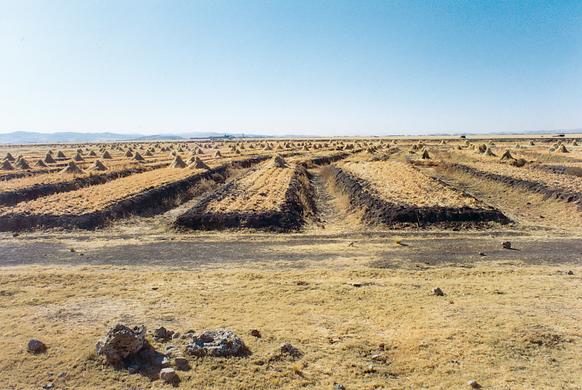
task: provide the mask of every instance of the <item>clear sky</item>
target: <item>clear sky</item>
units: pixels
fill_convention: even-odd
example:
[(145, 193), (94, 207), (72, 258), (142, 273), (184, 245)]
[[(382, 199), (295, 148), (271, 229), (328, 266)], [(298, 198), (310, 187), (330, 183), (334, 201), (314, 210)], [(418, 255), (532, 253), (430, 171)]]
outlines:
[(301, 0), (259, 1), (247, 0), (169, 1), (0, 0), (0, 133), (16, 130), (53, 131), (106, 131), (151, 133), (202, 131), (223, 131), (280, 134), (375, 134), (582, 128), (582, 1), (427, 1)]

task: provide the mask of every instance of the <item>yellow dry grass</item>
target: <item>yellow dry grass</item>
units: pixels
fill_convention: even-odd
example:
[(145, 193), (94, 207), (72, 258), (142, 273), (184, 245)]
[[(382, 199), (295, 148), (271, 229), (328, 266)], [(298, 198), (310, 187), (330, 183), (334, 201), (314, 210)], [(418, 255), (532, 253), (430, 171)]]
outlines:
[(144, 172), (113, 180), (101, 185), (87, 187), (74, 191), (51, 195), (27, 202), (21, 202), (13, 207), (0, 207), (0, 215), (15, 213), (62, 215), (67, 214), (83, 214), (101, 209), (111, 204), (140, 192), (194, 175), (204, 171), (187, 168), (183, 169), (167, 168), (161, 168), (156, 170)]
[(474, 199), (443, 185), (413, 168), (407, 163), (389, 160), (390, 161), (368, 161), (339, 163), (339, 166), (349, 172), (367, 181), (377, 193), (387, 200), (396, 204), (423, 206), (466, 207), (478, 207), (478, 202)]
[(582, 177), (578, 177), (571, 175), (558, 174), (542, 171), (529, 166), (519, 167), (515, 167), (507, 164), (491, 163), (484, 162), (474, 163), (469, 162), (464, 164), (481, 171), (492, 173), (540, 183), (554, 189), (561, 189), (578, 193), (582, 192)]
[(276, 210), (283, 204), (288, 186), (294, 171), (293, 167), (279, 168), (271, 166), (271, 162), (267, 161), (251, 173), (243, 176), (235, 181), (233, 189), (224, 198), (210, 202), (206, 208), (206, 211), (218, 213), (234, 212), (238, 211), (247, 212), (258, 212), (263, 211)]
[[(252, 352), (249, 357), (191, 359), (192, 371), (179, 372), (184, 389), (294, 389), (298, 388), (327, 389), (335, 382), (344, 384), (348, 389), (391, 389), (414, 388), (449, 389), (468, 388), (467, 381), (473, 379), (491, 389), (580, 388), (582, 327), (582, 267), (573, 265), (551, 266), (523, 266), (518, 263), (479, 264), (472, 268), (436, 267), (422, 271), (370, 269), (355, 261), (347, 267), (289, 268), (284, 264), (193, 271), (155, 268), (129, 268), (88, 266), (4, 268), (0, 274), (0, 331), (1, 337), (0, 382), (5, 389), (33, 389), (53, 380), (58, 388), (91, 389), (131, 389), (164, 387), (160, 382), (104, 366), (95, 354), (95, 342), (114, 323), (145, 324), (151, 329), (161, 325), (180, 332), (224, 327), (237, 331)], [(282, 342), (290, 342), (305, 354), (301, 359), (270, 360)], [(34, 336), (48, 344), (48, 353), (35, 356), (25, 353), (26, 341)], [(446, 297), (431, 296), (431, 289), (438, 286), (444, 290)], [(248, 335), (251, 329), (259, 329), (263, 338), (257, 339)], [(164, 345), (148, 337), (156, 349), (163, 351)], [(566, 275), (565, 269), (573, 270), (576, 275)]]

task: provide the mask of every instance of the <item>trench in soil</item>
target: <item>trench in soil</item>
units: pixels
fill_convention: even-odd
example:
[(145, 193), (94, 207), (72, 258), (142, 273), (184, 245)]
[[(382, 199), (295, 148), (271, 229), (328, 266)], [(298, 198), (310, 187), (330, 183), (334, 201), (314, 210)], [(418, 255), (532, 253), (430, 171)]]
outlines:
[(474, 176), (467, 172), (444, 167), (421, 167), (420, 169), (426, 174), (442, 181), (454, 188), (461, 189), (482, 202), (500, 211), (514, 221), (517, 227), (539, 230), (555, 230), (556, 226), (566, 230), (573, 229), (580, 229), (582, 225), (582, 220), (575, 204), (553, 198), (543, 193), (533, 191), (524, 187), (513, 185), (482, 176)]
[(317, 167), (309, 170), (311, 184), (315, 207), (315, 212), (314, 217), (309, 220), (305, 227), (305, 232), (315, 234), (319, 233), (330, 234), (357, 230), (361, 228), (360, 219), (353, 210), (351, 213), (346, 206), (346, 202), (336, 195), (338, 194), (331, 188), (331, 184), (326, 176), (325, 171), (326, 167)]

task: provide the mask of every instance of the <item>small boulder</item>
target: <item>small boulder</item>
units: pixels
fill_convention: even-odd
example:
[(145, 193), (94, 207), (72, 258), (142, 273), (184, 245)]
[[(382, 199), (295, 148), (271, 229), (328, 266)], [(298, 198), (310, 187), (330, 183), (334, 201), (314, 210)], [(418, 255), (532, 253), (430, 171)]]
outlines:
[(117, 365), (121, 363), (123, 359), (140, 351), (144, 345), (146, 331), (146, 327), (143, 325), (130, 328), (122, 324), (118, 324), (109, 330), (106, 336), (97, 342), (96, 347), (96, 351), (98, 355), (104, 355), (108, 363), (112, 365)]
[(173, 331), (169, 330), (162, 326), (154, 330), (153, 335), (154, 340), (159, 341), (166, 341), (171, 339), (174, 333)]
[(291, 344), (287, 342), (281, 345), (279, 349), (280, 353), (283, 354), (288, 355), (294, 358), (299, 358), (303, 356), (303, 354), (299, 349), (295, 347)]
[(38, 354), (46, 352), (47, 348), (45, 344), (41, 341), (37, 339), (30, 339), (27, 345), (27, 351), (30, 353), (34, 354)]
[(445, 295), (443, 291), (440, 287), (436, 287), (435, 289), (434, 287), (432, 291), (433, 295), (438, 296), (443, 296)]
[(160, 379), (167, 383), (174, 385), (180, 382), (180, 378), (179, 377), (173, 368), (162, 368), (160, 372)]
[(183, 357), (176, 357), (174, 360), (174, 364), (177, 369), (182, 371), (186, 371), (190, 369), (190, 365), (187, 359)]
[(246, 347), (243, 342), (233, 331), (222, 329), (210, 330), (205, 331), (199, 335), (192, 336), (192, 340), (186, 346), (186, 353), (195, 356), (204, 356), (221, 357), (236, 356), (242, 353)]

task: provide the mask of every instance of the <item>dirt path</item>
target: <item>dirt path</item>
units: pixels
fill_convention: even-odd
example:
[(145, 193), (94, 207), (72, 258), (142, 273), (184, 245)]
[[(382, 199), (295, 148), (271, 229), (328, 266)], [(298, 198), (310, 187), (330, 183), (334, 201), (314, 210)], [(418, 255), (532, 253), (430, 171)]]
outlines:
[(311, 181), (314, 191), (316, 211), (316, 215), (313, 222), (309, 223), (304, 230), (308, 233), (314, 234), (321, 233), (330, 234), (346, 232), (351, 232), (359, 229), (361, 225), (355, 216), (345, 208), (341, 206), (341, 199), (338, 199), (329, 188), (325, 178), (322, 174), (321, 169), (314, 169), (309, 171), (312, 177)]

